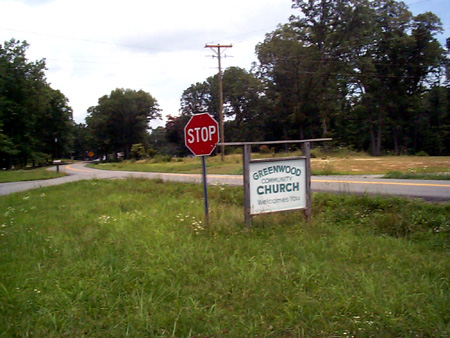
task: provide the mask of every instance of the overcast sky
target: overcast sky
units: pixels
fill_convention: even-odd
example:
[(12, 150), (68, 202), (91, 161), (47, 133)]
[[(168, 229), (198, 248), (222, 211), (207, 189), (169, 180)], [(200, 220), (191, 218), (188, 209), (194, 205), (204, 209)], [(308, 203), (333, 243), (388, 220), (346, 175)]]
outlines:
[[(97, 104), (99, 98), (117, 88), (141, 89), (151, 94), (158, 102), (164, 116), (179, 114), (180, 99), (183, 91), (191, 85), (217, 73), (217, 59), (210, 57), (215, 53), (204, 47), (206, 43), (233, 44), (232, 48), (226, 50), (227, 58), (223, 59), (223, 68), (238, 66), (249, 70), (256, 57), (254, 51), (256, 44), (263, 41), (265, 34), (274, 30), (278, 24), (288, 22), (289, 15), (298, 15), (300, 11), (291, 9), (291, 0), (170, 0), (166, 1), (138, 0), (0, 0), (0, 43), (11, 39), (26, 40), (30, 45), (27, 55), (30, 60), (46, 59), (47, 68), (46, 75), (53, 89), (58, 89), (67, 97), (77, 123), (83, 122), (88, 108)], [(450, 0), (405, 0), (413, 14), (431, 11), (441, 18), (446, 33), (437, 36), (443, 45), (450, 32)]]

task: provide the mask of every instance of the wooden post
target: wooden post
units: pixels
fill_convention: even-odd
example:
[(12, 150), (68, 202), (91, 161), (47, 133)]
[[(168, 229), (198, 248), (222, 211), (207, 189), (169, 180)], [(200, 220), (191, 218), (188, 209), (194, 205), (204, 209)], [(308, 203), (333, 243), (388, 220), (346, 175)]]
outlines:
[(244, 190), (244, 213), (245, 223), (248, 228), (251, 224), (250, 205), (250, 184), (249, 169), (251, 157), (251, 145), (245, 144), (243, 146), (243, 168)]
[(59, 167), (62, 163), (62, 161), (60, 160), (54, 160), (53, 163), (54, 164), (56, 165), (56, 172), (59, 173)]
[(311, 170), (310, 157), (311, 159), (310, 152), (310, 142), (304, 142), (302, 145), (302, 152), (306, 159), (305, 168), (306, 166), (306, 202), (305, 217), (307, 222), (309, 222), (311, 218), (312, 209), (311, 206)]
[[(204, 48), (210, 48), (216, 53), (218, 60), (218, 66), (219, 70), (218, 74), (219, 86), (219, 131), (221, 147), (221, 160), (223, 163), (225, 154), (224, 137), (224, 129), (223, 108), (223, 100), (222, 77), (221, 57), (222, 58), (221, 52), (221, 48), (230, 48), (234, 46), (230, 45), (221, 45), (219, 44), (215, 45), (207, 44)], [(217, 48), (217, 52), (215, 49), (212, 48)]]

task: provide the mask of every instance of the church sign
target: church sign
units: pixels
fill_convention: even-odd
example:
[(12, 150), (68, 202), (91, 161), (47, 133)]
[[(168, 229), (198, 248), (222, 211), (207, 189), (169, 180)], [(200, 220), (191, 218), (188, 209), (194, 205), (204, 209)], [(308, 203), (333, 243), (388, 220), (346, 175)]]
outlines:
[(303, 209), (307, 209), (307, 191), (306, 187), (307, 183), (306, 160), (303, 156), (302, 157), (290, 158), (263, 160), (251, 160), (249, 164), (249, 179), (250, 215), (266, 213)]

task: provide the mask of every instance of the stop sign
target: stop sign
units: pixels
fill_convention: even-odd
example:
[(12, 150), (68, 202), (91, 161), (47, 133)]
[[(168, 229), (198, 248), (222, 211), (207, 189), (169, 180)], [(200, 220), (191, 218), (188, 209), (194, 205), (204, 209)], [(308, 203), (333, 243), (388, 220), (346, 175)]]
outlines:
[(185, 143), (186, 147), (190, 149), (193, 154), (197, 156), (210, 155), (219, 141), (218, 122), (207, 113), (201, 113), (193, 116), (186, 125), (184, 129)]

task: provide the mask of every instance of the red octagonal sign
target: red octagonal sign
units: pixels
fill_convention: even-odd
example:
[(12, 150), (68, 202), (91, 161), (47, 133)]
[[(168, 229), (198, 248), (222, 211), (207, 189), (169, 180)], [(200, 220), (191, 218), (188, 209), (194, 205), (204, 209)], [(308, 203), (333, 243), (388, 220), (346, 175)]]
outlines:
[(197, 156), (210, 155), (214, 149), (219, 140), (219, 127), (217, 121), (207, 113), (201, 113), (193, 116), (186, 125), (184, 129), (185, 145), (190, 149), (193, 154)]

